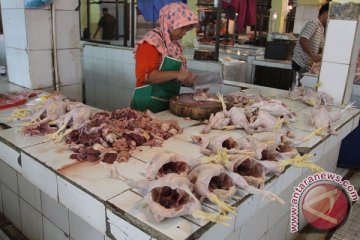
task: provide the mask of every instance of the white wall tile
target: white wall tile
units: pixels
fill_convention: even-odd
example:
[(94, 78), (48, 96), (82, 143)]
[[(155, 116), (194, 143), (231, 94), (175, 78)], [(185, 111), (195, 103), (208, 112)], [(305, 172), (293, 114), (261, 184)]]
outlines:
[(18, 183), (17, 179), (16, 172), (15, 170), (5, 163), (0, 159), (0, 181), (8, 187), (13, 191), (17, 193), (18, 193)]
[(63, 50), (59, 50), (57, 51), (58, 61), (58, 68), (59, 78), (61, 85), (68, 85), (81, 83), (81, 58), (80, 49), (65, 49)]
[(354, 40), (355, 34), (357, 27), (357, 21), (337, 20), (330, 20), (327, 27), (325, 46), (324, 47), (323, 61), (330, 62), (349, 64), (351, 57), (354, 44)]
[(50, 10), (36, 9), (27, 9), (25, 12), (27, 43), (26, 50), (50, 50), (52, 47), (51, 12)]
[(20, 199), (21, 220), (22, 226), (22, 233), (30, 240), (42, 240), (43, 238), (43, 232), (42, 217), (40, 213), (33, 208), (27, 203), (24, 200)]
[(28, 51), (29, 58), (30, 76), (30, 82), (24, 82), (24, 86), (28, 88), (35, 89), (39, 89), (53, 86), (53, 75), (52, 58), (52, 54), (51, 50), (39, 50), (37, 51)]
[(40, 194), (40, 190), (37, 188), (31, 183), (24, 178), (21, 174), (17, 174), (18, 178), (19, 194), (22, 199), (23, 199), (34, 208), (39, 212), (41, 212), (41, 205)]
[(241, 228), (239, 228), (234, 231), (236, 232), (234, 232), (229, 236), (225, 239), (227, 240), (239, 240), (240, 238), (241, 232)]
[[(59, 201), (65, 206), (83, 219), (99, 231), (103, 233), (105, 232), (106, 228), (105, 224), (106, 220), (105, 215), (105, 206), (98, 200), (83, 191), (69, 182), (62, 178), (58, 176)], [(70, 227), (72, 224), (70, 222)], [(91, 211), (88, 210), (91, 209)]]
[(57, 199), (58, 193), (57, 185), (57, 181), (55, 173), (50, 170), (43, 165), (38, 162), (22, 152), (21, 155), (23, 171), (23, 176), (38, 188), (47, 194), (54, 199)]
[(82, 102), (82, 84), (80, 83), (81, 84), (76, 84), (64, 86), (60, 86), (60, 92), (66, 96), (68, 98), (74, 101), (78, 101)]
[(77, 240), (104, 240), (104, 235), (91, 226), (86, 222), (81, 219), (80, 217), (75, 214), (71, 212), (70, 211), (69, 217), (70, 215), (70, 237)]
[(120, 77), (122, 83), (121, 84), (122, 87), (130, 89), (135, 89), (136, 82), (135, 69), (135, 65), (133, 64), (124, 64), (123, 68), (123, 72), (122, 76), (124, 77)]
[(61, 49), (78, 48), (80, 47), (80, 37), (79, 16), (79, 12), (77, 11), (56, 11), (56, 25), (57, 49)]
[(93, 58), (105, 59), (106, 61), (107, 57), (107, 48), (103, 47), (92, 46), (93, 56)]
[(79, 1), (77, 0), (56, 0), (55, 8), (58, 10), (72, 10), (74, 11), (79, 4)]
[(66, 207), (65, 207), (61, 204), (55, 200), (53, 199), (43, 192), (41, 192), (41, 196), (42, 214), (45, 216), (59, 228), (64, 232), (68, 234), (69, 234), (69, 212)]
[(342, 101), (345, 89), (345, 84), (346, 84), (349, 67), (348, 65), (327, 62), (323, 62), (322, 65), (319, 80), (322, 84), (319, 88), (318, 90), (327, 93), (332, 97), (333, 97), (335, 102), (337, 103), (341, 103)]
[(139, 229), (132, 225), (128, 222), (124, 220), (117, 216), (109, 210), (107, 210), (107, 216), (108, 222), (110, 226), (110, 231), (115, 238), (118, 239), (123, 239), (150, 240), (152, 236), (150, 236)]
[[(107, 78), (106, 76), (107, 81), (114, 85), (118, 86), (119, 88), (125, 85), (127, 85), (128, 80), (127, 82), (126, 72), (128, 64), (125, 64), (119, 61), (108, 61), (108, 65)], [(133, 86), (135, 86), (135, 78), (133, 81)], [(133, 70), (135, 67), (136, 66), (133, 66)]]
[(266, 233), (270, 210), (270, 208), (265, 208), (263, 211), (257, 212), (255, 216), (246, 222), (242, 227), (242, 231), (240, 237), (240, 239), (246, 240), (249, 239), (258, 239), (260, 238)]
[(45, 217), (43, 217), (44, 238), (44, 240), (67, 240), (69, 239), (69, 235), (65, 234), (64, 232), (51, 222)]
[(11, 167), (15, 170), (19, 172), (22, 172), (20, 164), (18, 160), (19, 160), (20, 153), (6, 144), (2, 142), (0, 142), (0, 150), (1, 148), (0, 155), (0, 159)]
[(86, 45), (86, 43), (83, 47), (83, 55), (84, 57), (88, 57), (92, 58), (93, 56), (93, 51), (94, 47), (90, 45)]
[(4, 184), (1, 184), (2, 200), (3, 204), (4, 214), (8, 219), (17, 229), (21, 230), (20, 206), (19, 200), (19, 196)]
[(27, 45), (26, 31), (25, 20), (25, 13), (24, 9), (2, 9), (2, 18), (4, 31), (5, 41), (6, 46), (21, 49), (25, 49)]
[(232, 220), (228, 220), (225, 222), (231, 226), (226, 226), (222, 224), (217, 224), (205, 232), (199, 239), (202, 240), (218, 240), (220, 235), (221, 237), (221, 238), (229, 236), (235, 231), (234, 226), (234, 219), (230, 219)]
[(29, 59), (26, 51), (25, 50), (6, 47), (5, 50), (7, 58), (7, 65), (9, 78), (9, 82), (14, 83), (21, 86), (24, 86), (24, 82), (28, 83), (29, 82), (30, 82)]
[(290, 220), (288, 217), (289, 216), (285, 216), (270, 229), (266, 235), (266, 240), (280, 240), (285, 239), (286, 233), (288, 231), (287, 227)]
[(2, 9), (15, 8), (24, 8), (24, 0), (1, 0), (1, 7)]

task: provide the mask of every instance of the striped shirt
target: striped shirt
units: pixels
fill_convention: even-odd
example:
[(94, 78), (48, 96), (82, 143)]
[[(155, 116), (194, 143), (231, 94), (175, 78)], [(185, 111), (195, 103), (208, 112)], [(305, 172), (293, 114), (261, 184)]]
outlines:
[(311, 51), (315, 54), (318, 54), (320, 46), (321, 47), (323, 47), (324, 41), (324, 28), (323, 26), (318, 19), (314, 19), (316, 20), (309, 21), (304, 27), (301, 32), (294, 49), (293, 60), (300, 66), (304, 68), (305, 68), (311, 58), (310, 57), (302, 48), (300, 44), (300, 37), (303, 37), (309, 40), (309, 47)]

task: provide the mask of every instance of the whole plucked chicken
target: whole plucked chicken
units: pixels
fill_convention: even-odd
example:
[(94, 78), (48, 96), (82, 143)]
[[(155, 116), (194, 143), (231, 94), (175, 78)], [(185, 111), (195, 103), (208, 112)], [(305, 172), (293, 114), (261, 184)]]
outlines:
[(281, 117), (285, 118), (291, 122), (295, 122), (296, 121), (295, 116), (296, 116), (295, 112), (294, 112), (283, 103), (279, 100), (273, 99), (266, 99), (268, 100), (263, 100), (259, 102), (253, 104), (249, 107), (251, 111), (257, 110), (257, 109), (265, 111), (269, 113), (273, 116), (277, 118)]
[(209, 164), (204, 164), (200, 165), (192, 170), (188, 176), (191, 182), (194, 183), (194, 189), (196, 194), (202, 198), (206, 198), (217, 205), (221, 210), (234, 213), (235, 209), (222, 201), (227, 198), (231, 197), (236, 191), (236, 187), (240, 188), (250, 193), (255, 194), (259, 194), (266, 198), (270, 200), (274, 200), (278, 201), (283, 204), (285, 202), (273, 193), (250, 186), (242, 176), (236, 173), (226, 170), (223, 165), (211, 163)]
[(156, 154), (145, 166), (145, 175), (147, 179), (152, 180), (162, 177), (170, 173), (175, 173), (181, 176), (187, 176), (191, 169), (195, 167), (199, 162), (195, 160), (190, 160), (183, 157), (176, 153), (165, 151)]
[(267, 111), (259, 110), (256, 117), (254, 121), (250, 121), (249, 126), (248, 124), (249, 130), (250, 128), (252, 132), (264, 132), (268, 131), (269, 132), (273, 131), (277, 123), (277, 119), (268, 112)]
[(207, 213), (202, 211), (201, 203), (195, 196), (192, 191), (193, 189), (193, 184), (185, 177), (172, 173), (170, 173), (161, 178), (151, 181), (132, 182), (127, 180), (129, 184), (139, 189), (141, 194), (143, 195), (156, 221), (159, 222), (167, 218), (172, 218), (180, 216), (189, 215), (194, 216), (192, 217), (219, 223), (223, 223), (231, 218), (217, 213)]
[(264, 166), (257, 161), (254, 157), (248, 156), (241, 154), (237, 154), (229, 156), (229, 161), (226, 161), (225, 166), (228, 170), (236, 173), (240, 175), (245, 179), (248, 184), (257, 188), (263, 188), (265, 180), (266, 172)]
[[(71, 110), (65, 114), (55, 121), (55, 124), (60, 128), (55, 133), (51, 134), (49, 138), (57, 142), (61, 142), (64, 137), (73, 131), (79, 129), (87, 123), (91, 116), (93, 112), (90, 108), (85, 105), (81, 104), (71, 106)], [(68, 130), (67, 127), (71, 127)]]
[(336, 134), (336, 132), (334, 126), (335, 123), (340, 120), (342, 114), (353, 106), (354, 103), (350, 103), (344, 108), (340, 110), (337, 110), (333, 112), (328, 111), (328, 110), (325, 106), (318, 108), (319, 109), (314, 108), (311, 113), (311, 119), (312, 124), (316, 129), (320, 129), (324, 132), (328, 132), (332, 134)]
[(217, 94), (218, 97), (222, 105), (222, 111), (218, 112), (214, 115), (215, 114), (211, 114), (208, 125), (202, 130), (202, 133), (208, 133), (212, 130), (210, 129), (217, 129), (221, 130), (225, 127), (229, 125), (231, 120), (230, 115), (230, 114), (227, 110), (227, 108), (223, 97), (221, 94)]

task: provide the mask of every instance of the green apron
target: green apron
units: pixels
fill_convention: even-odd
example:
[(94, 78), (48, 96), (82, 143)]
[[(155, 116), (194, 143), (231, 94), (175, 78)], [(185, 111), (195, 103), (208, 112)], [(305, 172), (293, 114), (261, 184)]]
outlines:
[(132, 99), (131, 108), (137, 110), (142, 111), (149, 110), (155, 113), (169, 109), (169, 102), (170, 98), (174, 96), (179, 94), (181, 86), (180, 82), (176, 80), (172, 80), (170, 81), (158, 84), (151, 84), (136, 88), (135, 89)]

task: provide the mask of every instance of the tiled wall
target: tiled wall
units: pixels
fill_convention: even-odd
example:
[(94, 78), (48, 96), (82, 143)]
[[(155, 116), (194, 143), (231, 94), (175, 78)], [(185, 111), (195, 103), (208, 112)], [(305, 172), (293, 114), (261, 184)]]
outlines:
[[(7, 56), (7, 64), (9, 77), (9, 81), (16, 84), (27, 88), (36, 89), (44, 89), (53, 88), (54, 75), (52, 21), (51, 11), (49, 6), (38, 9), (24, 9), (24, 0), (1, 0), (1, 7), (5, 41), (5, 51)], [(57, 0), (55, 3), (55, 27), (58, 58), (58, 68), (60, 84), (61, 86), (81, 89), (81, 65), (80, 46), (79, 41), (80, 37), (79, 22), (79, 13), (75, 10), (79, 3), (78, 0)], [(68, 96), (71, 98), (81, 100), (81, 90), (79, 96)], [(69, 91), (64, 91), (65, 96)]]
[(35, 186), (23, 177), (23, 175), (17, 172), (0, 159), (0, 212), (4, 214), (14, 225), (19, 230), (30, 240), (105, 240), (105, 235), (96, 230), (78, 216)]
[(326, 38), (323, 55), (322, 65), (319, 80), (322, 84), (318, 90), (328, 93), (334, 98), (336, 102), (341, 104), (348, 103), (353, 92), (353, 80), (355, 76), (355, 72), (360, 44), (360, 25), (358, 21), (350, 20), (340, 20), (330, 19), (327, 26)]
[[(133, 50), (128, 48), (120, 48), (113, 46), (108, 47), (103, 45), (98, 46), (85, 44), (83, 48), (84, 80), (85, 86), (85, 95), (86, 103), (97, 108), (108, 110), (112, 110), (120, 108), (129, 107), (131, 102), (131, 98), (135, 87), (135, 61), (133, 56)], [(221, 65), (217, 63), (200, 61), (188, 60), (188, 66), (190, 70), (197, 70), (213, 72), (221, 72), (222, 70)]]
[(83, 49), (85, 95), (86, 103), (97, 108), (108, 110), (126, 107), (130, 106), (131, 97), (135, 86), (135, 62), (133, 58), (133, 54), (131, 50), (111, 47), (112, 48), (95, 46), (89, 45), (85, 45)]
[(294, 23), (294, 27), (293, 32), (297, 34), (299, 34), (300, 33), (302, 29), (308, 21), (315, 19), (318, 17), (319, 6), (309, 5), (300, 5), (296, 7), (295, 19)]

